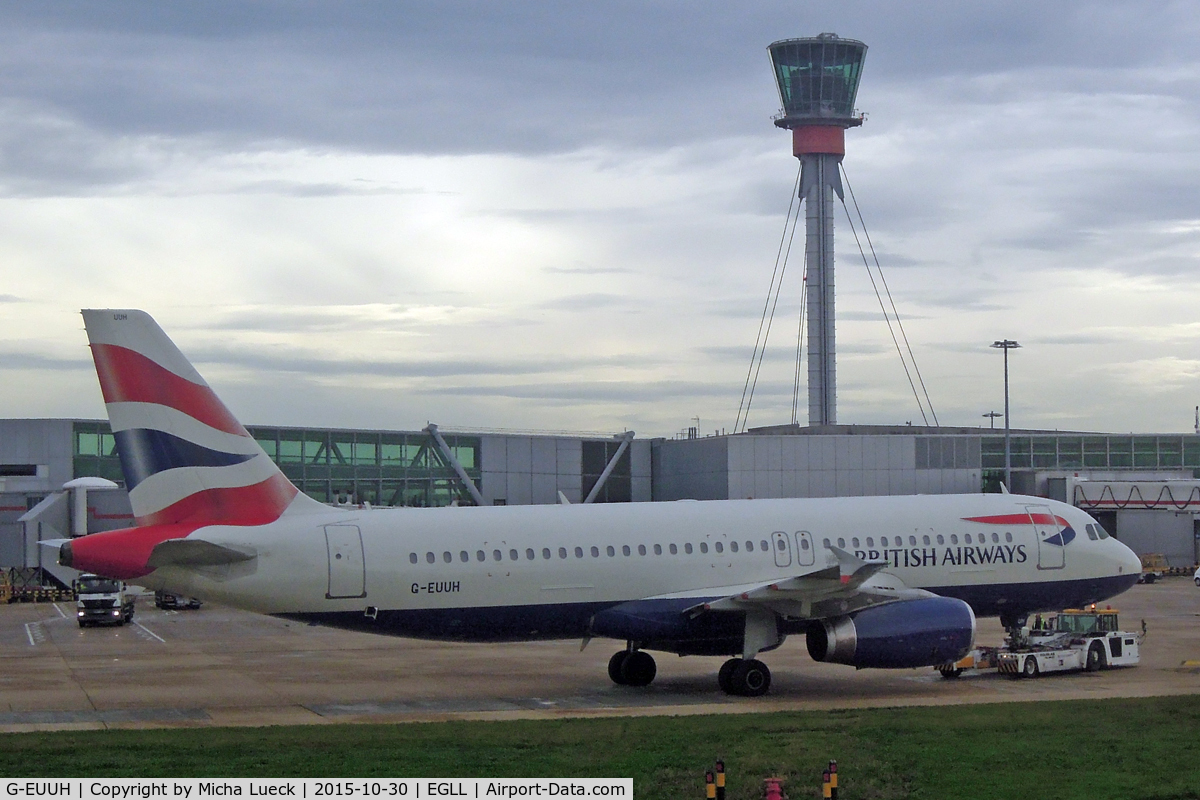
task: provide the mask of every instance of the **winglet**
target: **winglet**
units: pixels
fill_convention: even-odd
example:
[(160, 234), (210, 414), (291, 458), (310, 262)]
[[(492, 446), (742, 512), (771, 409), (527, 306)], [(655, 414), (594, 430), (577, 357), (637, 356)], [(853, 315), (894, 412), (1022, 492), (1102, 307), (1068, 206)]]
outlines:
[(571, 504), (569, 500), (560, 489), (557, 494), (560, 505), (569, 505)]

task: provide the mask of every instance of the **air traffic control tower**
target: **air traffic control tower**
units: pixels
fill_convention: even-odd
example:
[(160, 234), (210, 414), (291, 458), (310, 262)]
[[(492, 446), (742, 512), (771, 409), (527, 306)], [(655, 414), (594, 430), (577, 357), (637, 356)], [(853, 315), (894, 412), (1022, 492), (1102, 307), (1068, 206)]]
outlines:
[(867, 47), (860, 41), (839, 38), (836, 34), (823, 33), (816, 37), (781, 40), (770, 44), (769, 50), (782, 105), (782, 115), (775, 119), (775, 125), (792, 131), (793, 153), (802, 163), (799, 197), (806, 203), (806, 254), (807, 276), (809, 426), (836, 425), (836, 375), (835, 366), (833, 193), (844, 196), (838, 168), (845, 152), (845, 129), (862, 125), (863, 117), (855, 114), (855, 100)]

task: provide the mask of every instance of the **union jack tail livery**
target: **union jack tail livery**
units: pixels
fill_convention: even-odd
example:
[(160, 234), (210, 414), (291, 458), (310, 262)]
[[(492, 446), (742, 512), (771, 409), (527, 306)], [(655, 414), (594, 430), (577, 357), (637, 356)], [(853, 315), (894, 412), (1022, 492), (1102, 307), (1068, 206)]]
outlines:
[(123, 539), (144, 541), (141, 551), (169, 538), (179, 538), (208, 525), (258, 526), (274, 522), (290, 509), (323, 508), (292, 485), (150, 316), (139, 310), (83, 310), (85, 325), (135, 518), (141, 534)]

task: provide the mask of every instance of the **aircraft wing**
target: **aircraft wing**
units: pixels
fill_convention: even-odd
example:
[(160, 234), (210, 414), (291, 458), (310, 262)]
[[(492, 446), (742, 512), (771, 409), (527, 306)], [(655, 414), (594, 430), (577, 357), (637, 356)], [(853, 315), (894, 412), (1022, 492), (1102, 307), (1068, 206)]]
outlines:
[(890, 576), (880, 579), (875, 576), (891, 564), (886, 561), (865, 561), (837, 547), (830, 547), (838, 562), (815, 571), (783, 580), (746, 589), (719, 599), (697, 604), (686, 609), (684, 613), (693, 617), (712, 611), (764, 608), (790, 619), (821, 619), (843, 615), (865, 608), (904, 599), (935, 596), (930, 592), (910, 588)]

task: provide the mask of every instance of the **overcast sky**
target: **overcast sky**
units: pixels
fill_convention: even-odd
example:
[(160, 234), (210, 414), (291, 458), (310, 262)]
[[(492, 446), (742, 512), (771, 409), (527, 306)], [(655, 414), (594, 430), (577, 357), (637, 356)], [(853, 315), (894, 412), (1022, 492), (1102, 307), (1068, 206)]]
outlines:
[[(0, 417), (104, 416), (78, 308), (136, 306), (153, 314), (244, 423), (405, 429), (462, 427), (674, 434), (699, 419), (701, 430), (732, 429), (797, 170), (788, 134), (770, 124), (779, 104), (765, 47), (774, 40), (831, 31), (869, 45), (858, 102), (867, 124), (848, 132), (845, 165), (942, 425), (985, 425), (982, 413), (1003, 407), (1001, 354), (986, 345), (1002, 337), (1022, 342), (1011, 358), (1014, 426), (1149, 432), (1191, 431), (1200, 381), (1200, 3), (551, 2), (109, 2), (0, 3)], [(842, 211), (837, 225), (838, 421), (851, 424), (921, 421)], [(749, 424), (789, 422), (802, 262), (791, 260)]]

